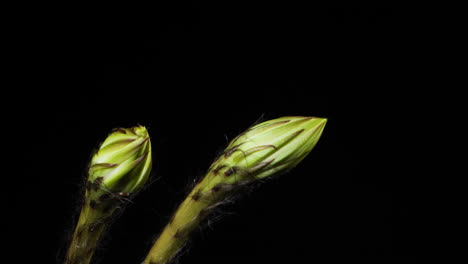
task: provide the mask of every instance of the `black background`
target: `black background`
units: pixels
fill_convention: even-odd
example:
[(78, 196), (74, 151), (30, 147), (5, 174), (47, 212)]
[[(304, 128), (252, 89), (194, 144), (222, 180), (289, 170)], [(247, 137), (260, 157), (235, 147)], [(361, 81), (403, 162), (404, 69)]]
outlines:
[[(28, 70), (12, 88), (19, 99), (14, 108), (9, 109), (20, 123), (15, 133), (22, 143), (18, 172), (27, 178), (13, 178), (12, 185), (21, 187), (9, 194), (13, 199), (8, 204), (14, 226), (20, 227), (10, 243), (23, 258), (43, 259), (47, 263), (61, 262), (72, 227), (86, 166), (92, 151), (112, 128), (146, 125), (152, 138), (155, 182), (137, 197), (110, 230), (97, 256), (101, 263), (140, 263), (173, 210), (184, 197), (192, 180), (201, 176), (228, 141), (257, 121), (292, 115), (328, 117), (328, 122), (319, 144), (304, 161), (290, 173), (266, 182), (231, 205), (225, 206), (222, 219), (195, 234), (186, 253), (178, 259), (183, 263), (279, 263), (306, 262), (321, 258), (343, 258), (409, 256), (419, 254), (417, 239), (421, 233), (415, 191), (419, 178), (409, 170), (403, 170), (412, 151), (401, 146), (412, 136), (407, 125), (416, 115), (407, 111), (412, 101), (408, 99), (409, 75), (414, 73), (415, 23), (409, 21), (404, 7), (361, 7), (258, 4), (177, 3), (168, 6), (142, 7), (111, 6), (97, 9), (91, 6), (64, 7), (57, 12), (32, 13), (34, 18), (19, 22), (24, 30), (16, 33), (20, 67)], [(32, 238), (31, 254), (22, 254), (26, 238)]]

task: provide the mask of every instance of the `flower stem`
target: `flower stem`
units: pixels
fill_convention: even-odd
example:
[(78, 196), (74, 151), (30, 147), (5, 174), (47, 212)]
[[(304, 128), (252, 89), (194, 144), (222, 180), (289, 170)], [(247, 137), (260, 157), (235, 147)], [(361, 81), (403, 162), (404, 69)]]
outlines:
[(170, 263), (187, 242), (191, 233), (208, 214), (217, 206), (223, 203), (230, 194), (239, 191), (240, 187), (245, 186), (253, 182), (275, 175), (282, 174), (293, 168), (306, 157), (309, 152), (314, 148), (321, 135), (327, 120), (323, 118), (296, 116), (290, 116), (271, 120), (254, 125), (231, 141), (223, 153), (213, 162), (203, 180), (197, 184), (188, 196), (181, 204), (150, 250), (143, 264), (165, 264)]
[(211, 190), (203, 192), (203, 187), (206, 186), (206, 176), (204, 180), (195, 186), (195, 187), (178, 208), (172, 218), (166, 226), (153, 246), (150, 250), (143, 264), (166, 264), (170, 262), (184, 246), (188, 240), (192, 231), (199, 225), (202, 220), (206, 218), (209, 214), (226, 196), (227, 192)]
[(88, 264), (90, 263), (98, 244), (106, 228), (106, 224), (108, 217), (103, 218), (99, 216), (103, 214), (98, 211), (94, 210), (89, 206), (84, 206), (82, 210), (76, 227), (66, 256), (65, 264)]
[(86, 197), (81, 210), (78, 222), (75, 228), (65, 259), (65, 264), (89, 264), (100, 241), (111, 222), (114, 217), (115, 213), (121, 211), (126, 204), (126, 200), (124, 200), (116, 194), (105, 192), (101, 189), (95, 190), (92, 188), (88, 188)]

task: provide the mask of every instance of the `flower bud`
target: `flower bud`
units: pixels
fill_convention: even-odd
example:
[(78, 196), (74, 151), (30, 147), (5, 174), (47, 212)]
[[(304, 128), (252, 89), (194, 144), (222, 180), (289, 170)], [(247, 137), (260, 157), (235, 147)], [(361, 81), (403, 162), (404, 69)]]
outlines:
[(311, 117), (283, 117), (255, 125), (231, 141), (224, 153), (215, 160), (202, 180), (196, 184), (190, 193), (177, 209), (170, 221), (154, 244), (143, 263), (147, 264), (154, 263), (169, 264), (186, 243), (191, 233), (215, 208), (229, 199), (229, 195), (236, 192), (239, 186), (276, 174), (283, 172), (296, 166), (312, 149), (319, 139), (328, 119)]
[(146, 128), (142, 126), (115, 129), (105, 140), (92, 158), (89, 168), (89, 181), (103, 184), (107, 190), (116, 193), (133, 193), (139, 190), (142, 186), (148, 180), (152, 164), (150, 139)]
[(212, 175), (207, 185), (205, 190), (209, 190), (216, 186), (226, 186), (245, 183), (249, 182), (255, 179), (261, 179), (276, 174), (284, 172), (296, 166), (311, 151), (318, 141), (327, 122), (327, 118), (292, 116), (294, 117), (284, 117), (267, 121), (256, 125), (252, 127), (232, 140), (222, 155), (211, 165), (210, 170), (207, 176)]

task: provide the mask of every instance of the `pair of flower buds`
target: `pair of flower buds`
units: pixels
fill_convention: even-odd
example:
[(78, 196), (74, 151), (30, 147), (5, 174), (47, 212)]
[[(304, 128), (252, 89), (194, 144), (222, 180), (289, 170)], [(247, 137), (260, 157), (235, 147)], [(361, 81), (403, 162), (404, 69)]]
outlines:
[[(212, 164), (204, 177), (181, 204), (157, 240), (143, 263), (148, 264), (158, 264), (169, 263), (185, 244), (191, 232), (212, 210), (240, 187), (260, 179), (282, 173), (296, 166), (315, 146), (321, 135), (327, 120), (324, 118), (293, 116), (279, 118), (256, 124), (232, 140), (224, 151)], [(152, 164), (151, 142), (146, 128), (142, 126), (126, 129), (120, 128), (113, 131), (105, 140), (92, 158), (89, 168), (84, 203), (67, 256), (66, 264), (81, 263), (89, 263), (106, 225), (114, 212), (118, 212), (122, 201), (140, 190), (148, 180)]]
[[(256, 179), (260, 179), (289, 170), (297, 165), (312, 149), (319, 139), (327, 121), (325, 118), (291, 116), (275, 119), (260, 123), (250, 128), (232, 140), (224, 152), (211, 166), (206, 176), (210, 175), (210, 171), (220, 177), (215, 177), (207, 183), (206, 189), (210, 189), (222, 183), (227, 184), (242, 183)], [(100, 182), (112, 193), (130, 194), (137, 192), (148, 180), (152, 164), (152, 158), (150, 138), (145, 127), (140, 126), (127, 129), (117, 129), (107, 137), (93, 157), (89, 169), (89, 182)]]

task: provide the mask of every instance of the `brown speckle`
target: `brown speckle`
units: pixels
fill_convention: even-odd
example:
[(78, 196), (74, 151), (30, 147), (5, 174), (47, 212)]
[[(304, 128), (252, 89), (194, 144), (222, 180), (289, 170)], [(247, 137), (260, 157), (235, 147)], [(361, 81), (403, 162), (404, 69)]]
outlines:
[(105, 201), (109, 199), (110, 197), (111, 199), (111, 195), (108, 193), (104, 193), (106, 194), (102, 194), (99, 198), (99, 201)]
[(224, 153), (224, 158), (228, 158), (233, 153), (237, 150), (238, 150), (238, 148), (244, 143), (241, 143), (237, 145), (228, 150)]
[(89, 203), (89, 206), (93, 209), (95, 209), (97, 205), (97, 202), (95, 200), (91, 200)]
[(80, 239), (83, 233), (83, 229), (81, 228), (80, 228), (77, 233), (77, 238)]
[(173, 236), (174, 238), (178, 239), (183, 237), (182, 232), (179, 230), (177, 230)]
[(201, 198), (201, 196), (200, 192), (196, 192), (195, 194), (191, 196), (192, 200), (197, 201)]
[(92, 187), (96, 192), (99, 189), (101, 184), (103, 180), (103, 177), (99, 176), (101, 177), (97, 177), (94, 181), (92, 185)]
[(211, 211), (210, 209), (204, 209), (200, 211), (198, 215), (198, 218), (204, 219)]
[(212, 188), (212, 192), (217, 192), (221, 190), (221, 186), (219, 185), (217, 185)]
[(236, 167), (232, 167), (230, 168), (226, 171), (224, 173), (225, 176), (227, 177), (237, 172), (237, 168)]
[(213, 171), (213, 172), (216, 176), (222, 168), (226, 167), (226, 165), (222, 164), (220, 165), (218, 165)]
[(91, 181), (87, 181), (86, 188), (87, 191), (90, 191), (92, 186), (92, 182)]

